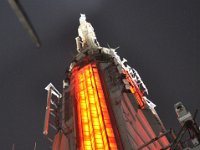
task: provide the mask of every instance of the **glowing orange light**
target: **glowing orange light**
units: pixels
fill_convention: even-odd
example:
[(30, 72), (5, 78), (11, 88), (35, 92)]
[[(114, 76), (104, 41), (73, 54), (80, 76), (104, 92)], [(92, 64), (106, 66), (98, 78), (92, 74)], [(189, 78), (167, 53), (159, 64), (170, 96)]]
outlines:
[(79, 149), (84, 150), (117, 150), (117, 146), (111, 122), (102, 87), (96, 64), (88, 64), (79, 70), (75, 67), (72, 72), (73, 79), (74, 77), (75, 88), (76, 106), (78, 122), (78, 128), (79, 146), (80, 144)]
[(143, 110), (145, 106), (145, 104), (143, 98), (142, 99), (143, 94), (142, 93), (136, 84), (135, 82), (134, 84), (134, 82), (127, 71), (123, 70), (124, 75), (125, 73), (126, 78), (128, 81), (130, 85), (130, 89), (131, 93), (133, 93), (139, 105)]

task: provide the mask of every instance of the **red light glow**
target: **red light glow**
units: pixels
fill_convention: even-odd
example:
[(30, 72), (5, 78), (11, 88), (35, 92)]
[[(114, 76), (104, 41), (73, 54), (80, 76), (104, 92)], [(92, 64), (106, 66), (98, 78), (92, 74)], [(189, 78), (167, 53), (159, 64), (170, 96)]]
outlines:
[(140, 108), (144, 109), (145, 105), (144, 101), (142, 97), (143, 95), (139, 88), (138, 87), (134, 82), (127, 71), (124, 70), (123, 73), (125, 74), (126, 78), (130, 85), (130, 90), (132, 94), (134, 94), (135, 97), (140, 107)]
[(82, 150), (117, 150), (117, 146), (116, 141), (111, 122), (107, 106), (100, 79), (96, 64), (88, 64), (79, 70), (75, 67), (72, 72), (73, 79), (74, 77), (75, 89), (76, 107), (78, 123), (78, 131), (79, 149)]

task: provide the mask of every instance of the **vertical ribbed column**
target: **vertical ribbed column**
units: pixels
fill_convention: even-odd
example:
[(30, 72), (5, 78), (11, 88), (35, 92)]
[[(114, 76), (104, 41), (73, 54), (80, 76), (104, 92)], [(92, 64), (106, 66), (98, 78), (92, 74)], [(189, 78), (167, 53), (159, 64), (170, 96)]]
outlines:
[(107, 107), (106, 102), (101, 83), (96, 64), (89, 64), (78, 70), (76, 69), (78, 68), (73, 69), (72, 74), (75, 85), (75, 90), (74, 92), (76, 100), (77, 121), (78, 125), (77, 133), (79, 138), (79, 142), (80, 147), (78, 147), (82, 150), (117, 150), (117, 146), (110, 118)]

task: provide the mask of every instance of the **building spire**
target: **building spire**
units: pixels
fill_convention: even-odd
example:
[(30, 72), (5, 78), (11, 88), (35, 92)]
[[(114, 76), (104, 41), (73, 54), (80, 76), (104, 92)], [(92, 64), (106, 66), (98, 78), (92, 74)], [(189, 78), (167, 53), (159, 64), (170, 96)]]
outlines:
[(94, 29), (90, 23), (86, 21), (86, 17), (85, 14), (81, 14), (80, 18), (79, 19), (80, 24), (78, 30), (78, 37), (76, 38), (77, 50), (79, 52), (81, 52), (83, 49), (88, 48), (95, 48), (99, 47), (99, 42), (98, 44), (96, 36), (94, 30)]

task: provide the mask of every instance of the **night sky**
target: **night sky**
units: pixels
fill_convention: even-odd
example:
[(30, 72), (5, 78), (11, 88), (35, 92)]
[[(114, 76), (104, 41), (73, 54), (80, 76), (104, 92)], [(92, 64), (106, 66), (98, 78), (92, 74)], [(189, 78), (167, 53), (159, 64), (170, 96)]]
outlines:
[[(93, 25), (99, 42), (101, 46), (120, 47), (117, 51), (121, 57), (125, 57), (128, 61), (128, 64), (137, 70), (149, 90), (149, 99), (153, 101), (157, 106), (158, 113), (167, 128), (173, 128), (178, 129), (179, 125), (172, 105), (181, 100), (193, 114), (196, 108), (200, 108), (200, 20), (200, 3), (196, 0), (167, 1), (155, 0), (127, 0), (125, 1), (107, 0), (20, 0), (20, 1), (36, 30), (42, 42), (42, 47), (39, 49), (35, 47), (6, 0), (0, 0), (0, 100), (1, 104), (0, 115), (0, 150), (10, 150), (13, 142), (16, 146), (16, 150), (33, 150), (34, 142), (37, 141), (37, 150), (45, 150), (49, 149), (50, 143), (44, 138), (42, 134), (46, 103), (46, 92), (44, 89), (50, 81), (62, 92), (62, 81), (65, 75), (65, 71), (68, 67), (71, 60), (76, 51), (75, 38), (77, 34), (80, 13), (85, 13), (89, 22)], [(200, 120), (200, 114), (196, 117)]]

